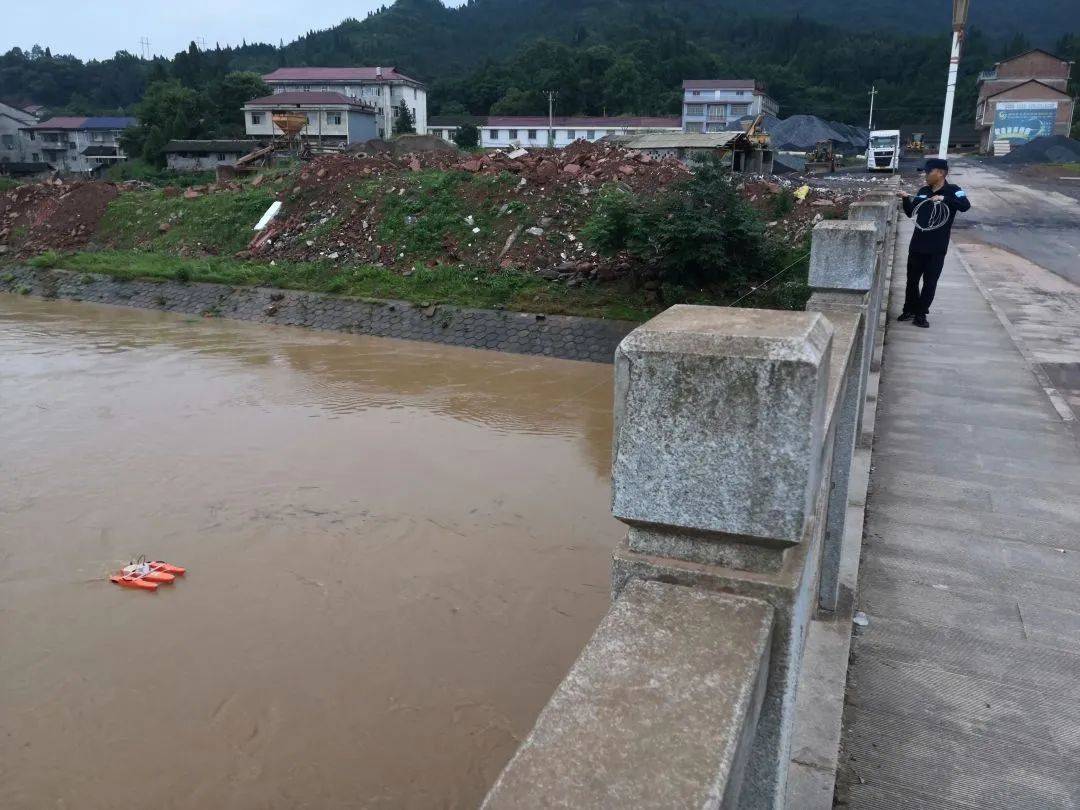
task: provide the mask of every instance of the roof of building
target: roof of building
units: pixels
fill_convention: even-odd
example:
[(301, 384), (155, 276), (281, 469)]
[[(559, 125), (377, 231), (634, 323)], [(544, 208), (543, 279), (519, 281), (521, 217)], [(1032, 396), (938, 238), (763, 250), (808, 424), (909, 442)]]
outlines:
[(422, 83), (397, 71), (395, 67), (283, 67), (262, 76), (263, 80), (267, 82), (384, 82), (409, 82), (420, 85)]
[(16, 162), (0, 162), (0, 174), (19, 175), (33, 174), (52, 170), (52, 166), (44, 162)]
[(1011, 92), (1031, 84), (1039, 85), (1067, 98), (1071, 98), (1068, 93), (1036, 79), (1030, 79), (988, 95), (987, 94), (986, 99), (990, 99), (1007, 92)]
[[(596, 117), (574, 116), (557, 116), (552, 119), (552, 125), (557, 128), (627, 128), (644, 129), (648, 128), (681, 129), (681, 119), (677, 117)], [(547, 127), (549, 123), (548, 116), (490, 116), (482, 123), (486, 127)]]
[(683, 89), (741, 89), (750, 88), (764, 92), (765, 86), (756, 80), (752, 79), (706, 79), (702, 80), (684, 80), (682, 84)]
[(80, 153), (88, 157), (115, 157), (119, 154), (116, 146), (98, 145), (90, 145)]
[(37, 117), (24, 109), (15, 106), (0, 102), (0, 114), (4, 115), (24, 125), (31, 125), (37, 122)]
[(167, 143), (164, 152), (169, 153), (185, 152), (202, 153), (247, 153), (257, 148), (259, 144), (254, 140), (231, 139), (224, 139), (220, 140), (172, 140)]
[(35, 130), (88, 130), (103, 129), (107, 130), (124, 129), (135, 126), (138, 121), (132, 117), (83, 117), (61, 116), (52, 118), (28, 128)]
[(995, 63), (995, 66), (1010, 62), (1024, 57), (1036, 52), (1044, 54), (1062, 62), (1072, 63), (1067, 60), (1042, 48), (1031, 48), (1019, 54), (1001, 60)]
[(652, 133), (639, 135), (628, 140), (623, 141), (623, 145), (629, 148), (637, 149), (680, 148), (725, 148), (747, 135), (743, 130), (709, 133), (675, 132)]
[(298, 91), (280, 93), (253, 99), (246, 102), (245, 106), (277, 107), (288, 106), (324, 106), (328, 105), (339, 106), (348, 106), (354, 108), (374, 111), (373, 107), (359, 100), (334, 92), (303, 92)]

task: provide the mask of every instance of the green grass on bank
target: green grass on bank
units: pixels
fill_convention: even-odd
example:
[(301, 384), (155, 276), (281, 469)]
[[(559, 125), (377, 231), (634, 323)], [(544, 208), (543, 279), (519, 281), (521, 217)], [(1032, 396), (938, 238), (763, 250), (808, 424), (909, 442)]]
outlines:
[(20, 185), (20, 181), (7, 177), (0, 177), (0, 193), (3, 193)]
[[(501, 307), (508, 310), (638, 321), (644, 321), (674, 303), (729, 304), (746, 290), (716, 291), (664, 285), (664, 304), (650, 303), (642, 290), (634, 289), (629, 280), (604, 283), (587, 282), (575, 288), (546, 280), (528, 272), (512, 270), (488, 271), (453, 266), (419, 267), (406, 276), (386, 268), (370, 266), (342, 267), (326, 263), (268, 263), (240, 261), (231, 257), (183, 257), (122, 249), (70, 254), (44, 253), (29, 262), (36, 267), (105, 274), (123, 280), (142, 279), (209, 282), (238, 286), (264, 286), (320, 292), (362, 298), (403, 300), (425, 305), (434, 303), (481, 308)], [(740, 302), (742, 306), (801, 309), (807, 297), (806, 266), (803, 262), (772, 284)]]
[(151, 279), (210, 282), (238, 286), (265, 286), (313, 291), (353, 297), (402, 300), (425, 304), (437, 303), (480, 308), (502, 307), (509, 310), (645, 321), (657, 309), (646, 304), (643, 293), (634, 291), (625, 284), (586, 284), (572, 289), (525, 272), (505, 270), (494, 272), (444, 265), (433, 268), (419, 267), (407, 276), (379, 266), (340, 267), (325, 263), (275, 263), (247, 262), (228, 257), (185, 258), (167, 254), (117, 250), (71, 254), (45, 253), (30, 261), (31, 266), (103, 274), (122, 279)]
[(175, 252), (183, 248), (220, 255), (230, 255), (246, 247), (253, 235), (252, 228), (273, 200), (273, 191), (263, 188), (248, 189), (242, 191), (208, 194), (189, 201), (181, 196), (167, 197), (158, 190), (122, 194), (110, 203), (99, 225), (98, 237), (103, 243), (121, 250), (139, 249), (148, 251)]

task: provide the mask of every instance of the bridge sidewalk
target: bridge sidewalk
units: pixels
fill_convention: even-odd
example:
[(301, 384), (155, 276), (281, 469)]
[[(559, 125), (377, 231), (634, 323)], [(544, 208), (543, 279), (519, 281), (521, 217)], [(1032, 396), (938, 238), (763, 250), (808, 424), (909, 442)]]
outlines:
[[(873, 460), (857, 600), (871, 621), (853, 641), (837, 798), (841, 807), (897, 810), (1080, 808), (1080, 446), (956, 255), (949, 256), (928, 331), (890, 320), (885, 343)], [(891, 319), (902, 304), (908, 234), (902, 232), (892, 287)]]

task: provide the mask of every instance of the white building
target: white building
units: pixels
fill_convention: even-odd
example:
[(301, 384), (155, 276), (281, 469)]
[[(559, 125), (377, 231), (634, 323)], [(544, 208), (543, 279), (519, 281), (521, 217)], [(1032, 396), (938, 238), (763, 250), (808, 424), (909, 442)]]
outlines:
[(275, 93), (316, 92), (337, 93), (372, 106), (377, 114), (377, 137), (388, 138), (393, 136), (396, 111), (403, 100), (410, 111), (417, 134), (426, 134), (428, 125), (426, 88), (422, 83), (400, 73), (393, 67), (297, 67), (293, 68), (280, 68), (262, 77)]
[(767, 93), (764, 85), (752, 79), (720, 79), (716, 80), (687, 80), (683, 82), (683, 102), (682, 129), (686, 132), (721, 132), (733, 129), (733, 124), (743, 117), (764, 114), (778, 116), (779, 106)]
[[(680, 118), (653, 117), (553, 117), (551, 124), (546, 116), (491, 116), (476, 123), (480, 131), (480, 146), (484, 148), (502, 148), (514, 146), (540, 148), (551, 146), (562, 148), (578, 140), (597, 141), (609, 135), (629, 135), (647, 132), (681, 132)], [(430, 133), (452, 142), (457, 129), (456, 123), (441, 122), (437, 117), (430, 127)]]
[(136, 119), (129, 117), (53, 117), (41, 123), (24, 128), (29, 135), (34, 152), (40, 152), (41, 160), (49, 164), (58, 171), (76, 173), (91, 173), (104, 167), (128, 159), (120, 145), (120, 137), (124, 130), (137, 124)]
[(26, 110), (0, 103), (0, 163), (19, 164), (36, 163), (41, 161), (40, 151), (35, 149), (26, 129), (37, 124), (39, 120), (36, 116)]
[(341, 147), (353, 143), (366, 141), (378, 136), (379, 132), (377, 112), (375, 108), (356, 98), (329, 91), (296, 91), (277, 93), (249, 101), (243, 107), (246, 135), (269, 140), (282, 133), (273, 123), (272, 116), (276, 113), (303, 113), (309, 121), (300, 133), (302, 137), (320, 145)]

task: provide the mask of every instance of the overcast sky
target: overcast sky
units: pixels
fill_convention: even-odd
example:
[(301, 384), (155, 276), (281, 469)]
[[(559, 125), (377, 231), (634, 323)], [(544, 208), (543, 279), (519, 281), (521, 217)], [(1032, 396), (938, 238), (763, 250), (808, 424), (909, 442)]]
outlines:
[[(84, 60), (109, 58), (119, 49), (139, 55), (141, 37), (149, 38), (152, 53), (170, 57), (193, 41), (204, 39), (209, 49), (216, 43), (238, 45), (242, 40), (275, 44), (282, 38), (286, 43), (309, 30), (329, 28), (350, 16), (362, 19), (372, 9), (391, 4), (392, 0), (320, 0), (314, 3), (291, 0), (185, 0), (181, 2), (101, 0), (92, 3), (76, 0), (55, 0), (39, 7), (35, 2), (0, 1), (0, 53), (16, 46), (29, 50), (35, 44), (50, 48), (54, 54), (72, 54)], [(459, 5), (463, 0), (444, 0), (445, 5)]]

